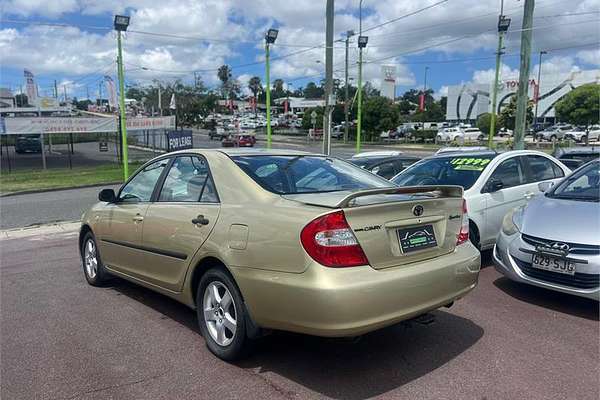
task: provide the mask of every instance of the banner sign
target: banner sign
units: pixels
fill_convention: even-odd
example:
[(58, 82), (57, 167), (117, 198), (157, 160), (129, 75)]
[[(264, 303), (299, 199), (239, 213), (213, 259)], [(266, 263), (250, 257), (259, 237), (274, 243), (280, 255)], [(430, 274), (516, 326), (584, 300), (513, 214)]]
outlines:
[[(85, 133), (116, 132), (118, 129), (118, 119), (114, 117), (99, 117), (95, 118), (67, 117), (8, 117), (3, 119), (5, 128), (0, 133), (11, 134), (59, 133)], [(128, 131), (142, 130), (175, 129), (175, 116), (169, 116), (167, 117), (134, 117), (126, 119), (126, 126)]]
[(104, 75), (105, 85), (108, 99), (109, 107), (113, 108), (117, 108), (117, 97), (115, 84), (113, 80), (110, 76), (106, 75), (105, 77)]
[(36, 87), (34, 76), (32, 72), (26, 69), (24, 71), (24, 76), (26, 83), (26, 92), (29, 104), (33, 105), (37, 104), (37, 85)]
[(167, 147), (168, 151), (173, 151), (180, 150), (189, 149), (193, 148), (193, 137), (192, 130), (168, 130), (167, 133)]

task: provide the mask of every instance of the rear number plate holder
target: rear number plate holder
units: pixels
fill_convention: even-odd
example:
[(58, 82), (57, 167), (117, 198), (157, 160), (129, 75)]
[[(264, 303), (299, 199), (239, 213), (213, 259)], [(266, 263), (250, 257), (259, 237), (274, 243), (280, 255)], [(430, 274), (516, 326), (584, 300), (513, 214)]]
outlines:
[(403, 253), (408, 253), (414, 251), (425, 249), (438, 246), (435, 236), (433, 226), (430, 224), (417, 227), (402, 229), (398, 229), (397, 231), (400, 247)]

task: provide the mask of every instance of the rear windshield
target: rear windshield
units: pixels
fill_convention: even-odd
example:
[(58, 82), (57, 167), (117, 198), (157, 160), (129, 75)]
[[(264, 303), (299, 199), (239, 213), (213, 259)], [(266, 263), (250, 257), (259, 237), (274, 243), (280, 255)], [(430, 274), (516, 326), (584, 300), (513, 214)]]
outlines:
[(494, 155), (484, 155), (480, 156), (469, 156), (437, 157), (423, 160), (409, 167), (391, 180), (400, 186), (437, 185), (456, 185), (461, 186), (465, 189), (469, 189), (476, 181), (494, 157)]
[(351, 164), (338, 159), (321, 156), (266, 156), (233, 156), (233, 160), (240, 168), (265, 189), (278, 194), (317, 193), (339, 191), (352, 191), (396, 186), (390, 182)]

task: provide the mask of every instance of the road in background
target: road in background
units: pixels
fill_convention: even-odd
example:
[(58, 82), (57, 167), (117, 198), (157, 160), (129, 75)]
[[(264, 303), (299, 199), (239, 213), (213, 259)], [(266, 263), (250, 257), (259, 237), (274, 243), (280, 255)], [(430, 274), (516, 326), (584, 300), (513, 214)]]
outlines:
[(598, 303), (508, 281), (491, 268), (489, 252), (484, 254), (479, 286), (451, 308), (435, 311), (436, 322), (430, 325), (401, 324), (366, 335), (357, 344), (347, 340), (326, 339), (277, 332), (260, 340), (256, 350), (248, 359), (232, 364), (218, 360), (207, 350), (197, 327), (195, 312), (163, 296), (119, 279), (104, 288), (93, 288), (85, 282), (78, 255), (76, 232), (0, 241), (2, 260), (0, 271), (1, 399), (171, 399), (194, 398), (251, 399), (318, 399), (327, 398), (359, 400), (375, 397), (383, 399), (599, 399)]
[[(83, 212), (97, 201), (98, 192), (105, 186), (98, 186), (89, 188), (65, 190), (0, 197), (0, 229), (7, 229), (52, 222), (79, 220)], [(289, 142), (275, 142), (272, 148), (300, 150), (321, 153), (321, 142), (304, 143), (296, 140)], [(87, 153), (77, 155), (82, 160), (92, 160), (94, 166), (110, 161), (96, 159), (97, 148), (94, 143), (82, 143), (75, 146), (78, 152), (86, 149)], [(194, 144), (196, 148), (222, 148), (219, 140), (210, 140), (206, 134), (194, 134)], [(354, 148), (350, 145), (345, 145), (338, 143), (332, 147), (332, 155), (342, 158), (350, 158), (354, 153)], [(139, 159), (144, 156), (148, 159), (152, 158), (153, 153), (134, 149), (129, 152)], [(432, 153), (426, 150), (420, 151), (416, 150), (405, 153), (421, 156), (425, 156)], [(374, 150), (390, 149), (390, 146), (365, 146), (365, 151)], [(32, 154), (22, 155), (31, 160), (38, 155)], [(265, 142), (259, 141), (256, 147), (261, 148), (265, 146)], [(101, 157), (107, 157), (105, 153), (99, 153)], [(115, 190), (118, 186), (112, 186)]]
[(101, 188), (107, 187), (116, 189), (118, 186), (107, 185), (103, 186), (44, 192), (0, 197), (0, 229), (7, 229), (60, 221), (70, 221), (79, 220), (84, 211), (98, 201), (98, 194)]

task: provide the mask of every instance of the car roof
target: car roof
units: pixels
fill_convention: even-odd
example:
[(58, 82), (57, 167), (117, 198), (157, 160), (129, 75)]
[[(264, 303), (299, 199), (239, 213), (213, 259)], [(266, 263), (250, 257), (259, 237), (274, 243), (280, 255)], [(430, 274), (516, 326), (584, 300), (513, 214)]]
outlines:
[(281, 156), (316, 155), (321, 155), (323, 154), (295, 150), (283, 149), (248, 148), (222, 148), (220, 149), (214, 149), (213, 151), (221, 152), (229, 156), (258, 156), (256, 155), (267, 156), (271, 155), (274, 156)]
[(600, 151), (600, 147), (598, 146), (592, 146), (588, 147), (580, 146), (576, 146), (578, 147), (563, 148), (559, 148), (557, 149), (555, 154), (559, 155), (572, 154), (590, 154), (599, 153)]
[(496, 157), (499, 153), (492, 150), (484, 150), (466, 151), (457, 151), (456, 152), (448, 151), (433, 155), (432, 158), (436, 158), (455, 157), (459, 155), (465, 157), (489, 156)]
[(396, 150), (385, 150), (381, 151), (372, 151), (359, 153), (352, 156), (352, 158), (374, 157), (382, 157), (387, 156), (387, 157), (403, 155), (403, 152)]

